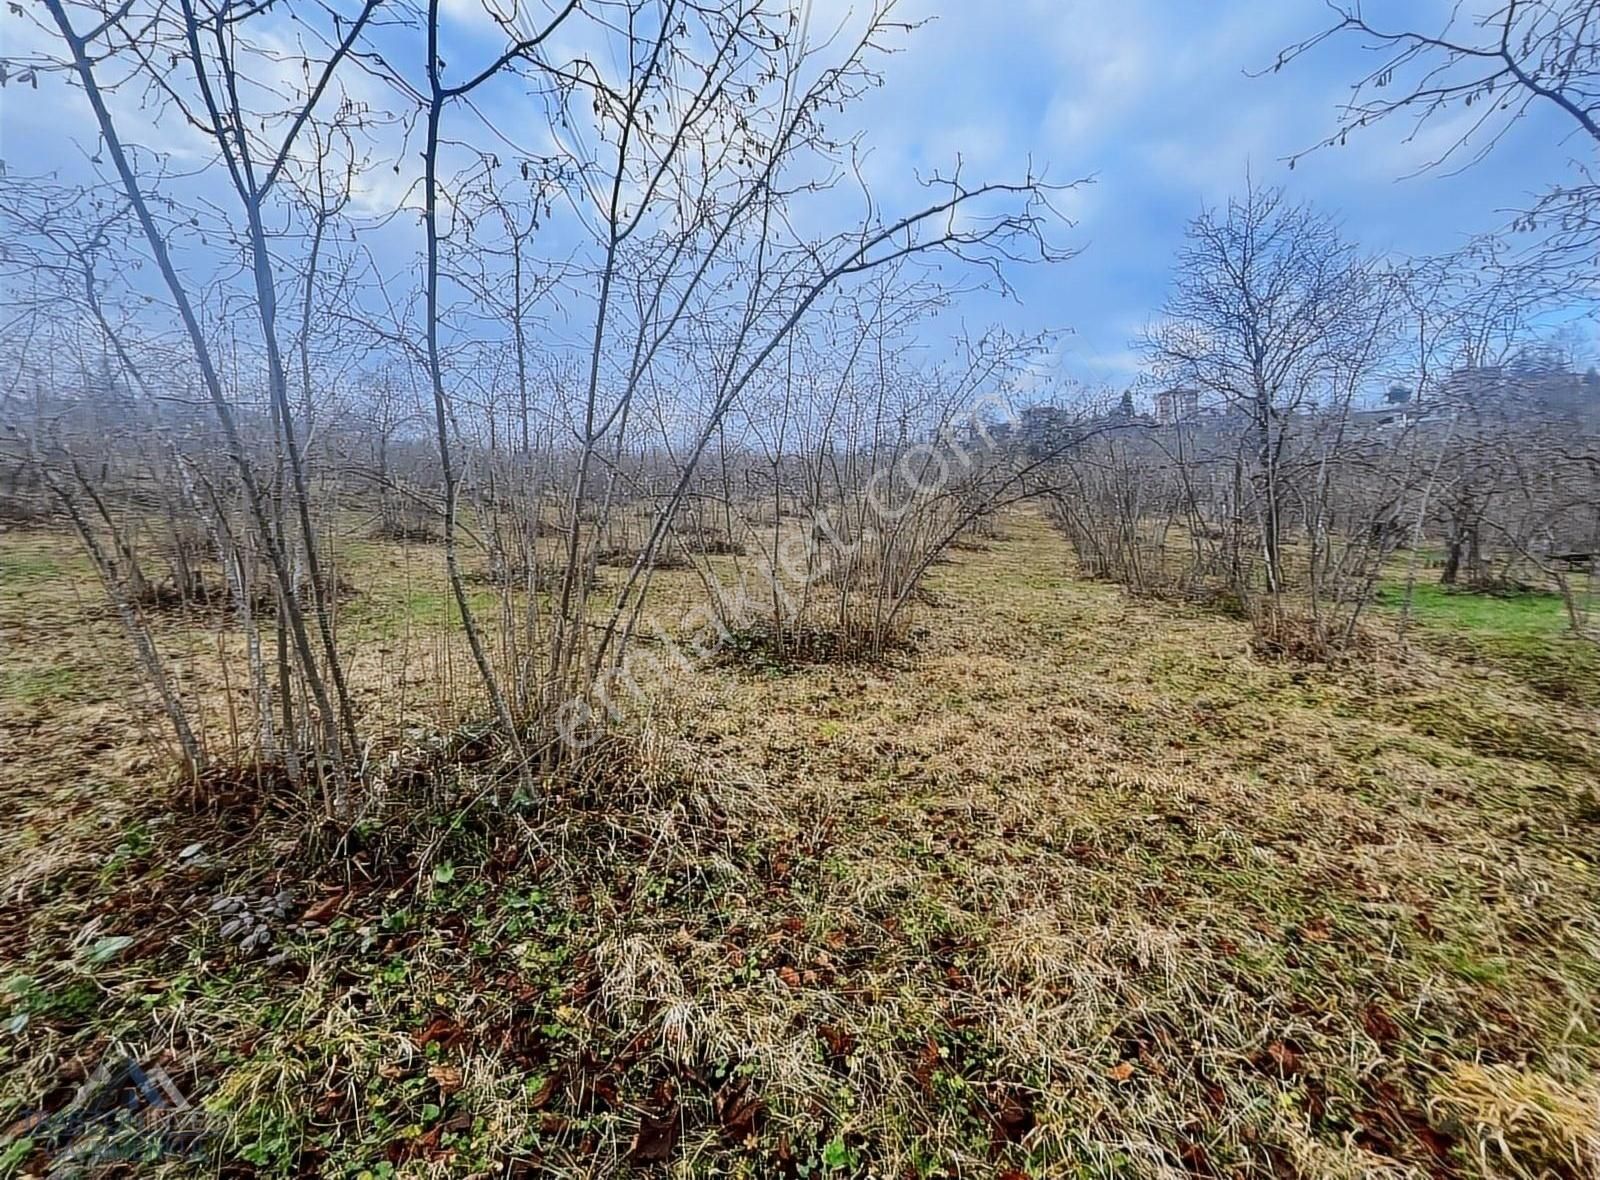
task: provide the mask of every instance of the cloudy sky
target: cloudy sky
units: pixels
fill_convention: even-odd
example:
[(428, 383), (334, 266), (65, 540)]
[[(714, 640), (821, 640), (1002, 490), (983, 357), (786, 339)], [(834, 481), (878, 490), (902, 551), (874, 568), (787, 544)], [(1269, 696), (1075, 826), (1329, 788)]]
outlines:
[[(881, 178), (947, 164), (957, 150), (976, 172), (1013, 172), (1031, 159), (1060, 181), (1086, 175), (1095, 182), (1064, 201), (1079, 225), (1066, 238), (1083, 252), (1067, 265), (1017, 275), (1025, 322), (1073, 329), (1061, 349), (1064, 369), (1087, 380), (1124, 381), (1138, 364), (1128, 345), (1162, 298), (1187, 218), (1243, 188), (1248, 173), (1338, 215), (1350, 236), (1376, 252), (1423, 253), (1445, 250), (1506, 220), (1500, 213), (1557, 178), (1580, 146), (1557, 118), (1530, 118), (1485, 162), (1451, 177), (1449, 167), (1412, 176), (1454, 140), (1455, 128), (1440, 122), (1407, 141), (1409, 125), (1394, 121), (1288, 168), (1283, 158), (1326, 137), (1349, 86), (1379, 60), (1353, 38), (1330, 44), (1278, 74), (1246, 76), (1270, 68), (1279, 50), (1322, 28), (1329, 12), (1320, 0), (1014, 0), (996, 4), (911, 0), (907, 14), (931, 18), (887, 66), (886, 85), (860, 113)], [(1423, 0), (1368, 4), (1369, 15), (1443, 28), (1445, 5)], [(819, 0), (813, 21), (826, 23), (829, 4)]]
[[(959, 153), (968, 177), (1013, 179), (1032, 167), (1056, 181), (1093, 180), (1063, 196), (1060, 205), (1077, 223), (1060, 240), (1082, 252), (1069, 263), (1014, 274), (1020, 307), (970, 299), (958, 313), (974, 328), (1002, 316), (1016, 328), (1069, 328), (1056, 360), (1065, 373), (1090, 382), (1122, 384), (1138, 370), (1130, 343), (1162, 301), (1187, 219), (1243, 188), (1247, 176), (1285, 187), (1341, 218), (1349, 235), (1374, 252), (1419, 254), (1445, 250), (1506, 220), (1504, 213), (1563, 174), (1579, 146), (1554, 114), (1528, 118), (1487, 161), (1460, 172), (1427, 166), (1456, 135), (1445, 121), (1409, 138), (1399, 120), (1355, 136), (1346, 147), (1319, 152), (1289, 171), (1284, 158), (1327, 135), (1349, 86), (1379, 60), (1355, 38), (1342, 38), (1277, 74), (1248, 76), (1269, 67), (1280, 49), (1322, 28), (1329, 16), (1320, 0), (903, 0), (902, 17), (920, 23), (883, 64), (885, 85), (845, 115), (859, 133), (876, 195), (888, 213), (922, 203), (915, 176), (949, 168)], [(63, 115), (84, 105), (81, 94), (52, 81), (38, 91), (12, 86), (0, 91), (0, 154), (14, 171), (85, 170), (95, 145), (87, 120)], [(1376, 19), (1404, 19), (1420, 27), (1442, 28), (1450, 0), (1394, 0), (1368, 6)], [(810, 0), (813, 39), (849, 21), (852, 0)], [(489, 27), (476, 0), (445, 0), (460, 37)], [(171, 115), (136, 138), (182, 154), (186, 131)], [(0, 16), (0, 35), (12, 56), (37, 37), (22, 19)]]

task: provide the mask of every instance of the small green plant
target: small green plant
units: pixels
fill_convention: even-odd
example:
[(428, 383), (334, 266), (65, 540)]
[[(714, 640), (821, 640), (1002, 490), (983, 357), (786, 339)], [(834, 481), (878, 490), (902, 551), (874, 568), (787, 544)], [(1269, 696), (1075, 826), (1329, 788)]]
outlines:
[(841, 1137), (836, 1137), (823, 1146), (821, 1160), (824, 1167), (832, 1171), (850, 1170), (855, 1168), (858, 1162), (856, 1153), (849, 1147)]

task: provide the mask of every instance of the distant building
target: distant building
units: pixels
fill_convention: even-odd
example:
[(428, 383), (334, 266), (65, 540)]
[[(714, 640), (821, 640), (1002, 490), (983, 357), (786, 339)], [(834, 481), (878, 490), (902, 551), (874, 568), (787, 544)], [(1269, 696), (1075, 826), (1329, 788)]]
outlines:
[(1199, 411), (1199, 392), (1193, 389), (1174, 388), (1160, 391), (1155, 394), (1156, 418), (1161, 425), (1169, 425), (1195, 418)]
[(1402, 405), (1390, 405), (1380, 409), (1355, 410), (1350, 413), (1349, 420), (1355, 426), (1376, 430), (1392, 430), (1403, 429), (1430, 415), (1426, 409), (1400, 404)]

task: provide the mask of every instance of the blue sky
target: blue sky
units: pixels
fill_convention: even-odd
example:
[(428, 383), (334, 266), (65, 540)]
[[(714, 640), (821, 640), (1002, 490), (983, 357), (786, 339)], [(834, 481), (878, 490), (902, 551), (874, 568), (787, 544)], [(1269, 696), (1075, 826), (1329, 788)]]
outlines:
[[(1083, 252), (1066, 264), (1014, 271), (1019, 306), (980, 296), (966, 299), (937, 331), (950, 331), (957, 317), (976, 330), (998, 318), (1019, 329), (1069, 328), (1056, 356), (1060, 371), (1092, 383), (1123, 384), (1136, 376), (1138, 361), (1129, 344), (1160, 305), (1187, 219), (1244, 187), (1247, 171), (1259, 182), (1279, 184), (1341, 218), (1349, 235), (1375, 253), (1416, 254), (1446, 250), (1506, 220), (1504, 213), (1567, 172), (1568, 157), (1583, 149), (1551, 113), (1525, 120), (1488, 160), (1455, 175), (1445, 168), (1417, 173), (1454, 138), (1455, 128), (1442, 121), (1409, 140), (1403, 122), (1377, 127), (1288, 169), (1283, 158), (1327, 135), (1350, 84), (1378, 60), (1353, 38), (1340, 39), (1278, 74), (1246, 75), (1270, 66), (1279, 49), (1319, 29), (1328, 17), (1322, 0), (1007, 0), (1003, 3), (903, 0), (900, 17), (920, 24), (881, 65), (885, 84), (842, 118), (859, 132), (875, 194), (889, 212), (923, 202), (915, 176), (949, 168), (959, 153), (969, 177), (1013, 178), (1032, 166), (1057, 181), (1093, 178), (1059, 202), (1077, 224), (1059, 239)], [(84, 170), (95, 139), (81, 96), (50, 80), (38, 91), (12, 86), (0, 91), (0, 156), (18, 171)], [(1443, 25), (1449, 0), (1397, 0), (1372, 11), (1434, 29)], [(131, 100), (124, 109), (141, 135), (183, 158), (186, 130), (169, 115), (160, 126), (143, 125)], [(850, 21), (853, 0), (812, 0), (811, 29), (818, 36)], [(474, 0), (445, 0), (464, 41), (486, 26)], [(0, 18), (0, 35), (12, 55), (37, 37), (10, 15)], [(507, 126), (521, 117), (508, 106)]]
[[(982, 4), (911, 0), (905, 14), (931, 18), (886, 67), (886, 86), (858, 112), (882, 180), (947, 163), (958, 149), (975, 172), (1013, 172), (1031, 159), (1059, 180), (1092, 175), (1095, 183), (1068, 196), (1064, 205), (1079, 224), (1065, 238), (1084, 252), (1068, 264), (1015, 275), (1023, 306), (1009, 314), (1020, 323), (1071, 328), (1059, 355), (1065, 371), (1088, 381), (1125, 382), (1137, 369), (1128, 344), (1162, 299), (1185, 223), (1202, 208), (1242, 189), (1248, 172), (1338, 216), (1350, 236), (1374, 252), (1427, 253), (1451, 249), (1471, 234), (1502, 225), (1501, 213), (1562, 175), (1578, 144), (1555, 117), (1529, 118), (1489, 159), (1452, 177), (1446, 167), (1410, 177), (1454, 139), (1454, 127), (1439, 122), (1406, 143), (1409, 125), (1394, 121), (1288, 167), (1283, 158), (1326, 137), (1349, 85), (1379, 60), (1354, 39), (1339, 40), (1277, 74), (1245, 76), (1270, 67), (1280, 49), (1321, 28), (1328, 14), (1321, 0), (1021, 0)], [(1423, 0), (1368, 6), (1374, 15), (1442, 28), (1446, 5)], [(817, 0), (815, 22), (848, 4)]]

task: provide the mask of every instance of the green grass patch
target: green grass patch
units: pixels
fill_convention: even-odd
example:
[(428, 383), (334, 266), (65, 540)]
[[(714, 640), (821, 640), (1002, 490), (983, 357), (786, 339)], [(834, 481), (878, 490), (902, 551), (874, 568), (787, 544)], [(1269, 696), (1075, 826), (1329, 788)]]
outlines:
[[(1412, 618), (1418, 623), (1425, 642), (1445, 654), (1469, 664), (1485, 664), (1511, 674), (1550, 699), (1600, 708), (1600, 646), (1573, 635), (1561, 596), (1539, 591), (1496, 594), (1461, 591), (1431, 583), (1415, 585), (1412, 598)], [(1397, 612), (1404, 602), (1404, 586), (1390, 582), (1379, 591), (1379, 605)]]
[[(1528, 636), (1560, 637), (1568, 630), (1568, 622), (1563, 601), (1559, 595), (1533, 590), (1498, 594), (1458, 590), (1435, 583), (1418, 583), (1412, 590), (1412, 616), (1423, 625), (1493, 637)], [(1399, 610), (1404, 602), (1404, 584), (1392, 583), (1381, 588), (1378, 599), (1380, 604)]]
[(80, 669), (66, 664), (29, 668), (0, 668), (0, 695), (14, 706), (28, 708), (71, 699), (84, 689), (84, 679)]
[(55, 577), (61, 573), (61, 566), (50, 554), (39, 551), (13, 552), (0, 554), (0, 577), (8, 581), (19, 580), (39, 581)]

